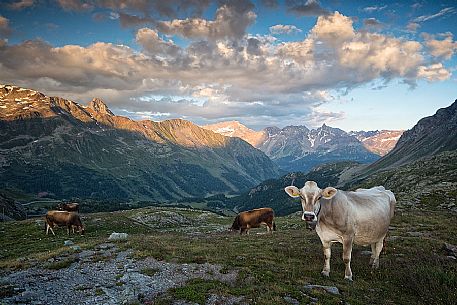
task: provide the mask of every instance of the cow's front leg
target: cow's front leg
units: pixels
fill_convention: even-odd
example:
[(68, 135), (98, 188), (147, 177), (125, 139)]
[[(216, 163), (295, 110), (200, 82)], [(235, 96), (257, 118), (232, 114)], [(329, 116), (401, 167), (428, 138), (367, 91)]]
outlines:
[(344, 279), (351, 281), (352, 281), (352, 275), (351, 266), (350, 266), (352, 250), (353, 240), (352, 238), (348, 238), (347, 241), (345, 238), (343, 241), (343, 261), (345, 265), (345, 275)]
[(323, 247), (324, 261), (324, 265), (323, 269), (321, 273), (322, 275), (328, 277), (330, 272), (330, 267), (331, 249), (331, 243), (322, 241)]

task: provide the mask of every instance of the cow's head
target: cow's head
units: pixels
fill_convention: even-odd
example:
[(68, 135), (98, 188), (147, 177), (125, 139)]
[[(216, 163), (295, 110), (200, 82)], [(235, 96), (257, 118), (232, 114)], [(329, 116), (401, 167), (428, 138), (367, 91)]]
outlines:
[(81, 224), (82, 225), (73, 225), (73, 226), (76, 230), (76, 231), (82, 235), (86, 234), (85, 233), (85, 226)]
[(237, 231), (240, 230), (241, 226), (239, 218), (240, 218), (239, 215), (237, 215), (234, 220), (233, 224), (232, 225), (229, 229), (229, 230), (233, 232), (233, 231)]
[(316, 222), (319, 208), (319, 200), (322, 198), (327, 199), (331, 199), (337, 193), (336, 189), (332, 187), (328, 187), (323, 190), (318, 187), (316, 182), (312, 181), (307, 181), (303, 188), (299, 189), (294, 186), (289, 186), (285, 188), (285, 192), (290, 196), (296, 198), (300, 197), (303, 210), (303, 214), (302, 219), (308, 222)]

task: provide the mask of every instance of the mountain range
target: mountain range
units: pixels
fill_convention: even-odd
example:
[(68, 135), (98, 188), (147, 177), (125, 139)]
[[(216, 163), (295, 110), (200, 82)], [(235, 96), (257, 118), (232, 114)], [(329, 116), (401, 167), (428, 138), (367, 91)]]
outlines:
[(302, 209), (296, 201), (292, 200), (283, 191), (285, 186), (293, 184), (301, 187), (307, 179), (316, 181), (320, 187), (332, 186), (344, 189), (368, 188), (378, 185), (382, 185), (396, 193), (397, 200), (403, 204), (421, 204), (436, 207), (443, 207), (457, 211), (457, 100), (447, 108), (439, 109), (435, 115), (421, 119), (413, 128), (404, 132), (393, 150), (377, 161), (368, 165), (362, 165), (352, 162), (339, 162), (331, 164), (326, 164), (316, 167), (308, 173), (290, 173), (280, 178), (267, 180), (238, 196), (221, 200), (217, 207), (232, 208), (236, 210), (251, 209), (267, 205), (275, 209), (280, 216)]
[(124, 200), (137, 199), (160, 201), (220, 193), (235, 192), (251, 187), (266, 179), (279, 176), (278, 167), (263, 153), (239, 138), (226, 137), (199, 127), (188, 121), (178, 119), (155, 122), (147, 120), (135, 121), (125, 117), (114, 115), (102, 100), (94, 99), (86, 106), (58, 97), (49, 97), (34, 90), (8, 85), (0, 85), (0, 189), (18, 190), (28, 194), (58, 198), (69, 198), (73, 197), (99, 199), (116, 198)]
[(321, 164), (338, 161), (354, 161), (362, 163), (370, 163), (375, 161), (393, 147), (403, 131), (387, 131), (352, 132), (348, 133), (340, 129), (330, 127), (325, 124), (316, 129), (309, 129), (305, 126), (288, 126), (283, 128), (273, 127), (268, 127), (260, 131), (255, 131), (236, 121), (229, 121), (210, 125), (206, 125), (202, 127), (227, 136), (240, 137), (255, 147), (261, 150), (285, 171), (299, 171), (308, 172), (314, 167)]

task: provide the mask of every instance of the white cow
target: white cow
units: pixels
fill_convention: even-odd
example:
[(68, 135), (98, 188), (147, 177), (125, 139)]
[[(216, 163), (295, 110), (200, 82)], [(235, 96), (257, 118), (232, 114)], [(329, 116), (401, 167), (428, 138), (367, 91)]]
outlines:
[(394, 194), (390, 191), (381, 186), (374, 187), (370, 189), (358, 189), (354, 192), (338, 190), (332, 187), (320, 189), (315, 181), (307, 181), (302, 189), (292, 186), (285, 187), (286, 193), (292, 197), (300, 197), (303, 210), (302, 220), (316, 223), (316, 231), (322, 242), (325, 261), (322, 274), (329, 277), (330, 269), (331, 244), (335, 242), (343, 243), (343, 260), (345, 264), (345, 279), (352, 281), (352, 272), (350, 267), (352, 247), (353, 243), (360, 245), (371, 245), (372, 252), (370, 262), (373, 268), (379, 268), (379, 256), (383, 246), (383, 241), (387, 233), (395, 209), (396, 201)]

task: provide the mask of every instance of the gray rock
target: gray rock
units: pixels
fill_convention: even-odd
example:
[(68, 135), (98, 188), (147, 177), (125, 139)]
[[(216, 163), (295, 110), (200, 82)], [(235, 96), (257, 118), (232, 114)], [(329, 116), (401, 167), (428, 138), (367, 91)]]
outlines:
[(115, 244), (111, 243), (101, 243), (103, 244), (98, 244), (100, 245), (96, 246), (96, 249), (100, 249), (104, 250), (112, 248), (116, 247), (115, 246)]
[(329, 286), (317, 285), (313, 285), (309, 284), (311, 285), (305, 285), (304, 288), (308, 290), (319, 289), (323, 290), (329, 293), (336, 295), (340, 295), (339, 289), (335, 286)]
[(388, 238), (387, 236), (387, 241), (395, 241), (401, 238), (398, 236), (389, 236)]
[(448, 243), (444, 243), (442, 248), (446, 251), (449, 256), (452, 256), (457, 257), (457, 246)]
[(371, 256), (372, 252), (367, 250), (363, 251), (361, 251), (360, 254), (366, 256)]
[(75, 250), (73, 251), (77, 251), (81, 250), (81, 247), (77, 245), (73, 245), (72, 247), (71, 245), (71, 249)]
[(294, 305), (298, 305), (301, 303), (298, 300), (289, 296), (284, 296), (283, 299), (288, 303)]
[(70, 246), (74, 244), (73, 241), (69, 240), (65, 240), (67, 241), (64, 241), (64, 246)]
[(241, 301), (243, 301), (244, 297), (237, 297), (229, 295), (221, 295), (211, 294), (207, 299), (205, 303), (205, 305), (226, 305), (245, 304)]
[(128, 234), (126, 233), (118, 233), (114, 232), (109, 236), (108, 240), (127, 240), (128, 238)]

